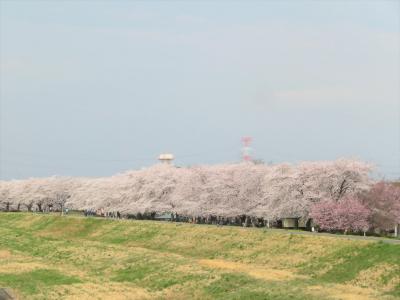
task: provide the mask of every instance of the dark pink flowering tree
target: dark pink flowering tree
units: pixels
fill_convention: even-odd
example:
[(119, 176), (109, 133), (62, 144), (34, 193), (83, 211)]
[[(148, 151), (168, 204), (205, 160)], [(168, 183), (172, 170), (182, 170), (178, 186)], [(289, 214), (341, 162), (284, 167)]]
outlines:
[(361, 194), (360, 198), (363, 204), (367, 206), (371, 209), (371, 223), (373, 227), (385, 230), (389, 230), (395, 228), (395, 235), (398, 235), (398, 229), (400, 222), (400, 187), (393, 184), (381, 181), (375, 184), (368, 192)]
[(314, 223), (318, 225), (321, 229), (331, 231), (329, 230), (334, 230), (338, 229), (338, 222), (336, 213), (338, 204), (334, 201), (330, 199), (326, 199), (317, 203), (311, 207), (310, 216), (313, 219)]
[(338, 228), (342, 230), (346, 233), (349, 231), (358, 232), (356, 231), (361, 231), (365, 233), (370, 227), (369, 219), (371, 212), (368, 208), (361, 203), (360, 200), (355, 197), (347, 197), (342, 199), (337, 203), (336, 210), (336, 214), (337, 218)]
[(356, 197), (346, 197), (337, 202), (331, 199), (322, 201), (314, 205), (311, 209), (310, 215), (316, 224), (318, 224), (321, 229), (326, 230), (343, 230), (346, 234), (348, 231), (357, 232), (361, 231), (365, 233), (370, 228), (369, 219), (371, 213), (369, 209), (362, 204)]

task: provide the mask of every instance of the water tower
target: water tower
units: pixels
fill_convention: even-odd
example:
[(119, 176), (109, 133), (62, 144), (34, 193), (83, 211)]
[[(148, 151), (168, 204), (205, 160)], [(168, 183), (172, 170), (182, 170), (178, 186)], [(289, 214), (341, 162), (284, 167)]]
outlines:
[(160, 154), (158, 159), (161, 163), (170, 165), (174, 159), (174, 155), (170, 153), (162, 153), (164, 154)]

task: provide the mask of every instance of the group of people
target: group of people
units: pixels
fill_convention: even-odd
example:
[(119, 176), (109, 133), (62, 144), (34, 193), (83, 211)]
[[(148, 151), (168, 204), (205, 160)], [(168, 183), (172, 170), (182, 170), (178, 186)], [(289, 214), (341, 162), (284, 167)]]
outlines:
[(119, 211), (117, 211), (107, 212), (102, 209), (95, 210), (93, 209), (85, 209), (84, 211), (84, 215), (85, 217), (92, 216), (96, 216), (110, 218), (116, 218), (120, 219), (121, 217), (121, 215)]
[(119, 211), (113, 211), (111, 212), (106, 212), (101, 215), (102, 216), (106, 217), (107, 218), (115, 218), (120, 219), (121, 217), (121, 215)]
[(93, 209), (85, 209), (84, 211), (84, 215), (85, 217), (90, 216), (96, 216), (96, 211)]

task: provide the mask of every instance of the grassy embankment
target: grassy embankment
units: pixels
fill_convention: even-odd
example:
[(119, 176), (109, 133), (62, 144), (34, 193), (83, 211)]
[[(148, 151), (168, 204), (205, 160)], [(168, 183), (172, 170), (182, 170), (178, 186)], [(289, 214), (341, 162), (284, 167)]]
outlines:
[(0, 287), (7, 287), (16, 295), (24, 299), (184, 299), (400, 299), (400, 245), (330, 237), (296, 235), (261, 229), (168, 223), (146, 221), (108, 220), (93, 218), (66, 217), (20, 213), (0, 213)]

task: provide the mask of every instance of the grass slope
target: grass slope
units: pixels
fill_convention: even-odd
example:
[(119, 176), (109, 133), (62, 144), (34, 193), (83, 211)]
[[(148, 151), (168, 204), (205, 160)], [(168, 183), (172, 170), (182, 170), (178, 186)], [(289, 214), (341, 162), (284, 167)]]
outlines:
[(7, 287), (22, 299), (400, 299), (400, 246), (385, 243), (318, 236), (306, 236), (260, 229), (152, 222), (146, 221), (109, 220), (93, 218), (67, 217), (21, 213), (0, 213), (0, 287)]

